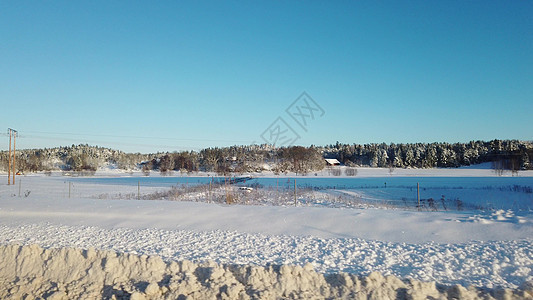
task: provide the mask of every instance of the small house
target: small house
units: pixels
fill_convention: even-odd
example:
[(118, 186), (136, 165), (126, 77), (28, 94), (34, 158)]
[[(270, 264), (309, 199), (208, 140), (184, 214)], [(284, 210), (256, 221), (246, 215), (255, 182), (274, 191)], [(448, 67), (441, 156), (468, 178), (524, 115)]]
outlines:
[(326, 165), (329, 166), (339, 166), (342, 164), (336, 159), (325, 159)]

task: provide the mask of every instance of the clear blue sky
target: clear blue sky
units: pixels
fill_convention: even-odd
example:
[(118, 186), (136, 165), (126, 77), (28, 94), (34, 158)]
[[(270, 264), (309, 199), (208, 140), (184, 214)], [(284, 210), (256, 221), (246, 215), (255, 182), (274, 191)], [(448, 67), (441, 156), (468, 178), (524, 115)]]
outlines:
[[(237, 144), (264, 143), (261, 134), (280, 116), (300, 137), (296, 144), (362, 143), (463, 142), (472, 140), (509, 139), (533, 140), (533, 1), (190, 1), (0, 1), (0, 129), (3, 133), (9, 127), (19, 130), (18, 146), (23, 148), (44, 147), (85, 143), (136, 152), (170, 151)], [(309, 121), (305, 131), (284, 111), (305, 90), (325, 112)], [(4, 133), (1, 137), (0, 149), (8, 149), (8, 139)]]

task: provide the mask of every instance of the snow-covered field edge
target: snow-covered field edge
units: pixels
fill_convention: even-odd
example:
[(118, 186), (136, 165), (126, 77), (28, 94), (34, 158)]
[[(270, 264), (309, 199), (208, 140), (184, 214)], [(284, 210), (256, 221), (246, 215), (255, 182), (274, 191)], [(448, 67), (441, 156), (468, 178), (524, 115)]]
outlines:
[[(498, 296), (503, 288), (518, 289), (533, 280), (533, 219), (531, 211), (506, 210), (421, 212), (390, 209), (339, 209), (335, 208), (229, 205), (184, 201), (101, 199), (100, 195), (135, 193), (138, 187), (77, 182), (72, 183), (59, 173), (50, 177), (42, 175), (20, 176), (16, 186), (0, 186), (0, 245), (37, 245), (46, 249), (66, 248), (117, 252), (121, 255), (141, 255), (158, 256), (166, 262), (189, 260), (196, 265), (215, 263), (222, 266), (237, 266), (244, 268), (268, 268), (288, 264), (302, 269), (309, 264), (326, 279), (343, 271), (353, 277), (363, 278), (377, 271), (386, 276), (395, 276), (406, 282), (438, 282), (437, 286), (472, 285), (487, 295)], [(124, 295), (148, 295), (141, 285), (122, 290)], [(152, 193), (165, 187), (142, 187), (141, 192)], [(521, 201), (531, 201), (529, 194), (515, 193)], [(482, 190), (484, 195), (499, 195), (491, 190)], [(407, 288), (400, 288), (395, 295), (404, 295)], [(164, 291), (165, 282), (157, 281), (157, 285)], [(466, 189), (456, 190), (466, 197)], [(523, 178), (529, 187), (529, 178)], [(446, 290), (437, 288), (440, 294)]]
[[(499, 172), (492, 168), (491, 163), (483, 163), (483, 164), (467, 166), (456, 168), (389, 168), (367, 167), (353, 167), (339, 166), (327, 167), (319, 171), (312, 171), (304, 174), (300, 173), (289, 172), (276, 174), (272, 171), (264, 170), (262, 172), (240, 173), (235, 173), (231, 176), (243, 176), (266, 177), (282, 178), (293, 177), (323, 177), (346, 178), (388, 177), (533, 177), (533, 170), (521, 170), (514, 172), (507, 170), (499, 170)], [(45, 174), (48, 176), (79, 176), (77, 175), (96, 177), (120, 176), (143, 177), (153, 177), (168, 176), (172, 177), (203, 176), (221, 176), (215, 172), (208, 172), (200, 171), (187, 173), (176, 171), (160, 172), (156, 170), (152, 170), (148, 172), (144, 172), (138, 169), (128, 170), (107, 167), (100, 168), (93, 172), (57, 171), (28, 173), (24, 176), (32, 176)], [(355, 174), (350, 176), (345, 174), (347, 169), (355, 170)], [(7, 175), (6, 171), (0, 171), (0, 175)], [(341, 172), (332, 172), (332, 170), (338, 170)]]

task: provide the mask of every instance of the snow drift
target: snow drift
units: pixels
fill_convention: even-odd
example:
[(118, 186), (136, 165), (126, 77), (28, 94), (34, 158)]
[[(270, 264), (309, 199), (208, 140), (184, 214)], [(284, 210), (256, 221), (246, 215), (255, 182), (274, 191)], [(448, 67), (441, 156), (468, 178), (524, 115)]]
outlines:
[(375, 272), (365, 277), (343, 273), (325, 275), (315, 272), (311, 265), (302, 266), (271, 266), (265, 267), (251, 266), (221, 265), (214, 262), (207, 262), (196, 264), (189, 261), (166, 262), (157, 256), (141, 256), (90, 249), (86, 250), (66, 248), (54, 249), (43, 249), (36, 245), (25, 246), (15, 245), (0, 246), (0, 298), (5, 299), (38, 298), (55, 299), (92, 299), (96, 298), (115, 299), (228, 299), (331, 298), (382, 299), (448, 299), (452, 298), (483, 299), (533, 299), (533, 283), (527, 281), (518, 290), (465, 288), (461, 286), (444, 286), (431, 282), (422, 282), (414, 280), (401, 280), (393, 276), (384, 277), (379, 273)]

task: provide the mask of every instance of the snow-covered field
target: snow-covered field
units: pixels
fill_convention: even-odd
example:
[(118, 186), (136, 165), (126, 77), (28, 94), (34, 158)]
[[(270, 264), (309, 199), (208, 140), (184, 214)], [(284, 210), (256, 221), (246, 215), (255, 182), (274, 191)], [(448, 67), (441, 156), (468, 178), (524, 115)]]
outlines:
[[(451, 285), (456, 284), (489, 288), (516, 288), (528, 281), (533, 281), (533, 197), (526, 187), (533, 188), (533, 172), (519, 172), (515, 185), (510, 173), (505, 184), (512, 189), (500, 188), (492, 183), (485, 185), (466, 185), (461, 188), (451, 188), (441, 185), (431, 189), (437, 196), (447, 192), (446, 198), (462, 200), (461, 207), (437, 207), (436, 211), (427, 207), (421, 212), (411, 205), (395, 205), (392, 201), (412, 197), (412, 189), (398, 186), (378, 187), (321, 189), (308, 194), (299, 194), (297, 206), (292, 205), (293, 201), (251, 204), (246, 195), (240, 196), (240, 202), (230, 205), (206, 199), (191, 201), (135, 200), (146, 196), (169, 191), (168, 184), (143, 185), (138, 196), (138, 186), (129, 184), (92, 182), (55, 175), (49, 177), (44, 175), (20, 176), (15, 186), (0, 185), (0, 244), (40, 245), (45, 248), (71, 248), (111, 250), (123, 253), (157, 255), (167, 261), (188, 260), (199, 262), (210, 260), (218, 263), (261, 266), (287, 264), (303, 266), (309, 262), (317, 272), (328, 274), (342, 272), (365, 275), (378, 270), (381, 274)], [(356, 178), (439, 177), (458, 177), (497, 178), (491, 170), (470, 168), (449, 170), (407, 170), (359, 169)], [(337, 198), (345, 193), (344, 204), (351, 199), (358, 202), (357, 206), (338, 205)], [(100, 174), (107, 178), (132, 176), (134, 182), (136, 174), (120, 174), (116, 172)], [(322, 173), (308, 177), (327, 177), (327, 173)], [(490, 185), (496, 188), (483, 188)]]

